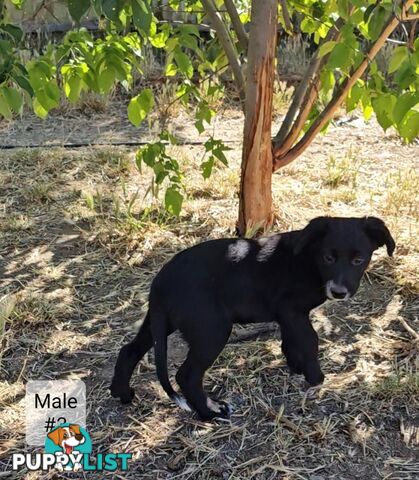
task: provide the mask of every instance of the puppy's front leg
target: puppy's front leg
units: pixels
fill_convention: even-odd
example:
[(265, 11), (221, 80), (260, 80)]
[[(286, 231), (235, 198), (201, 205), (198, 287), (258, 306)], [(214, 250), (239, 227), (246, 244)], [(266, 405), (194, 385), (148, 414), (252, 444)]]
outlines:
[(280, 323), (282, 340), (282, 350), (287, 360), (287, 363), (292, 372), (299, 374), (303, 373), (309, 385), (316, 385), (322, 383), (324, 379), (324, 375), (321, 370), (318, 358), (318, 336), (311, 324), (308, 314), (303, 314), (299, 312), (290, 311), (285, 315), (281, 315)]

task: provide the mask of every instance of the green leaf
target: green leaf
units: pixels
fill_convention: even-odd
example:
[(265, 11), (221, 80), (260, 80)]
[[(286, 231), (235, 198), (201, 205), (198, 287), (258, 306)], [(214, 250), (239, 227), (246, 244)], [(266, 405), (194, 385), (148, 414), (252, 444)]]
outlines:
[(383, 94), (372, 100), (372, 105), (377, 118), (378, 122), (385, 131), (394, 123), (392, 113), (397, 100), (395, 96), (390, 94)]
[(202, 120), (200, 119), (198, 119), (194, 124), (199, 134), (203, 133), (205, 130), (205, 128)]
[(407, 89), (410, 85), (414, 84), (417, 79), (416, 69), (409, 61), (405, 61), (398, 69), (394, 76), (394, 81), (403, 89)]
[(183, 47), (188, 48), (194, 51), (198, 50), (198, 45), (196, 37), (188, 34), (182, 34), (180, 37), (180, 43)]
[(13, 77), (17, 84), (23, 89), (28, 92), (29, 95), (32, 96), (34, 95), (34, 91), (27, 78), (21, 75), (13, 75)]
[(100, 91), (100, 93), (105, 94), (109, 93), (109, 92), (114, 84), (115, 80), (115, 72), (113, 68), (111, 67), (107, 67), (99, 74), (97, 80)]
[(386, 18), (386, 10), (379, 4), (374, 10), (369, 20), (368, 25), (368, 32), (371, 40), (374, 41), (376, 40), (382, 31)]
[(0, 115), (7, 119), (11, 119), (12, 117), (12, 112), (10, 108), (9, 103), (6, 98), (4, 94), (3, 89), (0, 89)]
[(408, 51), (407, 47), (403, 46), (394, 49), (390, 60), (388, 69), (388, 73), (392, 73), (396, 71), (407, 57), (408, 53)]
[(208, 160), (202, 163), (201, 166), (202, 174), (204, 179), (208, 179), (210, 176), (212, 172), (214, 164), (215, 159), (214, 156), (210, 156)]
[(189, 56), (184, 53), (179, 49), (176, 49), (174, 53), (174, 58), (178, 67), (181, 72), (185, 74), (190, 79), (193, 75), (193, 67), (190, 59)]
[(305, 33), (313, 33), (317, 30), (318, 24), (319, 23), (306, 16), (301, 22), (300, 27), (301, 31)]
[(40, 103), (37, 98), (34, 98), (33, 103), (33, 108), (36, 115), (43, 119), (45, 119), (48, 114), (48, 110), (43, 107)]
[(110, 20), (116, 23), (119, 23), (119, 16), (121, 12), (124, 7), (124, 0), (103, 0), (102, 3), (102, 11), (105, 16)]
[(82, 80), (79, 76), (75, 75), (72, 75), (64, 84), (64, 90), (66, 95), (71, 103), (75, 103), (79, 100), (81, 91), (82, 89)]
[(406, 119), (399, 128), (399, 132), (401, 136), (409, 142), (410, 142), (417, 138), (419, 134), (419, 112), (409, 112)]
[(335, 41), (328, 41), (324, 43), (319, 47), (318, 57), (320, 58), (326, 55), (332, 51), (335, 46), (337, 42)]
[(201, 102), (197, 110), (195, 117), (198, 120), (194, 123), (199, 133), (201, 133), (204, 131), (204, 127), (203, 122), (204, 121), (209, 124), (211, 123), (211, 120), (215, 113), (205, 102)]
[(349, 18), (349, 1), (347, 0), (337, 0), (337, 4), (339, 16), (345, 20)]
[(324, 90), (324, 92), (328, 92), (333, 88), (334, 88), (335, 83), (335, 79), (332, 71), (325, 69), (323, 69), (320, 74), (321, 86), (322, 90)]
[(346, 107), (348, 112), (349, 112), (355, 109), (359, 102), (363, 94), (364, 90), (362, 86), (357, 82), (354, 85), (351, 89), (346, 99)]
[(398, 97), (396, 104), (393, 111), (393, 117), (396, 124), (399, 125), (402, 123), (405, 117), (409, 110), (413, 109), (415, 106), (419, 104), (419, 92), (411, 93), (413, 92), (407, 92)]
[(55, 81), (56, 80), (50, 80), (49, 82), (45, 84), (44, 90), (46, 94), (52, 100), (58, 105), (60, 98), (61, 95), (60, 90), (58, 86)]
[(114, 54), (111, 54), (107, 59), (107, 63), (108, 67), (111, 66), (115, 71), (115, 75), (118, 80), (122, 81), (126, 80), (128, 76), (127, 67), (126, 63), (123, 60), (123, 59), (118, 56)]
[(179, 30), (181, 34), (195, 35), (198, 39), (202, 37), (201, 36), (198, 28), (196, 25), (188, 24), (182, 24), (180, 25), (179, 26)]
[(0, 54), (1, 54), (6, 57), (10, 54), (10, 52), (12, 49), (12, 45), (9, 41), (0, 39)]
[(2, 91), (3, 95), (7, 102), (11, 110), (12, 110), (16, 113), (20, 113), (23, 103), (23, 99), (21, 95), (18, 90), (15, 89), (10, 87), (3, 87)]
[(363, 111), (364, 119), (368, 121), (371, 117), (374, 110), (370, 104), (368, 104), (363, 106)]
[(15, 44), (19, 43), (22, 39), (23, 35), (23, 31), (18, 27), (16, 25), (8, 24), (4, 24), (0, 25), (0, 31), (3, 31), (7, 33), (13, 40)]
[(166, 177), (171, 173), (167, 170), (166, 171), (164, 164), (160, 162), (158, 162), (154, 164), (153, 169), (155, 177), (155, 181), (157, 185), (161, 185)]
[(163, 130), (160, 134), (159, 136), (160, 140), (169, 142), (172, 145), (176, 145), (178, 144), (178, 140), (176, 136), (172, 134), (168, 131), (167, 130)]
[(71, 16), (75, 21), (77, 23), (81, 22), (80, 21), (82, 16), (87, 12), (90, 7), (90, 1), (86, 0), (68, 0), (68, 10)]
[(357, 50), (359, 46), (358, 43), (356, 36), (354, 32), (354, 26), (350, 24), (347, 24), (341, 29), (343, 42), (344, 43), (349, 47), (354, 50)]
[(162, 48), (166, 47), (166, 44), (168, 40), (170, 31), (170, 27), (166, 24), (163, 24), (161, 27), (160, 32), (151, 37), (150, 38), (150, 43), (156, 48)]
[(183, 201), (183, 197), (181, 193), (173, 187), (169, 187), (166, 191), (165, 196), (165, 207), (168, 212), (176, 216), (179, 216), (182, 206)]
[(29, 79), (31, 86), (32, 87), (34, 91), (42, 90), (44, 85), (47, 80), (47, 78), (41, 69), (40, 69), (35, 65), (34, 65), (29, 68)]
[(376, 6), (375, 2), (374, 4), (369, 5), (366, 9), (364, 13), (364, 22), (367, 23), (370, 17)]
[(138, 30), (146, 35), (149, 35), (153, 16), (152, 13), (149, 2), (144, 0), (132, 0), (131, 4), (132, 6), (133, 17), (133, 21), (135, 26)]
[(165, 74), (165, 75), (169, 77), (171, 76), (175, 76), (177, 72), (177, 68), (175, 64), (174, 63), (170, 63), (166, 65)]
[(141, 123), (147, 116), (153, 107), (154, 105), (154, 97), (151, 89), (145, 89), (138, 95), (130, 100), (128, 107), (128, 117), (132, 124), (138, 127)]
[(21, 9), (23, 6), (26, 0), (11, 0), (11, 2), (16, 8)]
[(328, 64), (330, 68), (339, 68), (345, 70), (351, 66), (352, 62), (352, 51), (346, 44), (338, 43), (333, 49), (328, 60)]

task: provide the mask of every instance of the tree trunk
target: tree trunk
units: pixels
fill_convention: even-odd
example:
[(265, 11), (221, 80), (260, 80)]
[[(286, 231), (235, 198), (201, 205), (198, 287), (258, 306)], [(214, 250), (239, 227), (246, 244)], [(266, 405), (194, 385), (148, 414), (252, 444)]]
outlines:
[(245, 111), (245, 119), (242, 161), (238, 232), (242, 235), (264, 230), (272, 224), (272, 196), (271, 191), (272, 169), (273, 164), (271, 134), (272, 108), (274, 77), (274, 61), (276, 45), (277, 17), (278, 0), (254, 0), (252, 4), (249, 40)]

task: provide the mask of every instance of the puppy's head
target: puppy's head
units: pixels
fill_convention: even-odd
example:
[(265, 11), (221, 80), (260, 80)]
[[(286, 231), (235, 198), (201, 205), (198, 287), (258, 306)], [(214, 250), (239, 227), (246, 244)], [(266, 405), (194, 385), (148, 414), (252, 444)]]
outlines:
[(50, 438), (54, 443), (62, 448), (67, 453), (72, 450), (72, 448), (83, 443), (84, 443), (85, 439), (78, 425), (70, 425), (67, 427), (59, 427), (54, 430), (48, 434), (48, 438)]
[(361, 278), (370, 261), (373, 251), (386, 244), (388, 254), (392, 257), (395, 247), (395, 243), (388, 229), (382, 220), (374, 217), (350, 218), (319, 217), (312, 220), (300, 233), (294, 248), (294, 254), (298, 255), (302, 253), (312, 256), (316, 264), (324, 286), (328, 299), (347, 299), (354, 295), (358, 289)]

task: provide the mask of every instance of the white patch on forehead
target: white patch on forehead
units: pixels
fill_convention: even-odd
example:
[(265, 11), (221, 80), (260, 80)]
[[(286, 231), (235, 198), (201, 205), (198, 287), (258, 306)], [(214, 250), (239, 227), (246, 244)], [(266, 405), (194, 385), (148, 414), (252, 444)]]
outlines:
[(273, 236), (261, 238), (258, 242), (261, 246), (261, 248), (256, 257), (257, 261), (262, 262), (266, 262), (269, 258), (274, 252), (279, 242), (281, 235), (273, 235)]
[(234, 262), (238, 262), (244, 259), (249, 252), (250, 248), (250, 244), (248, 241), (240, 239), (235, 242), (228, 247), (228, 251), (227, 255), (228, 259)]

